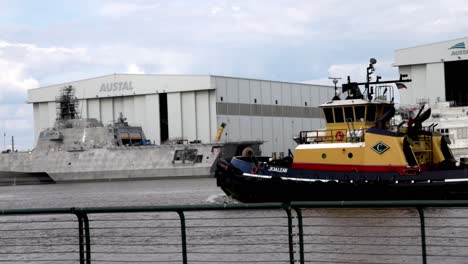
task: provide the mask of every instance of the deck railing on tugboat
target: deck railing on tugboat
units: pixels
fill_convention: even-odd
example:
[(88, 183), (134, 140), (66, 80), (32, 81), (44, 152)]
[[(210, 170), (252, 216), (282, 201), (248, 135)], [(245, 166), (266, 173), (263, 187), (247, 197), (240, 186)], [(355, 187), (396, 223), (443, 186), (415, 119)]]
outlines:
[(335, 201), (331, 202), (308, 202), (245, 204), (221, 204), (173, 206), (77, 208), (23, 209), (1, 210), (2, 233), (0, 241), (0, 263), (307, 263), (464, 263), (468, 255), (468, 201)]
[(351, 130), (341, 129), (328, 129), (326, 130), (320, 130), (300, 131), (299, 136), (299, 144), (303, 144), (326, 143), (336, 143), (357, 142), (362, 142), (364, 139), (364, 133), (365, 133), (363, 129), (355, 129)]

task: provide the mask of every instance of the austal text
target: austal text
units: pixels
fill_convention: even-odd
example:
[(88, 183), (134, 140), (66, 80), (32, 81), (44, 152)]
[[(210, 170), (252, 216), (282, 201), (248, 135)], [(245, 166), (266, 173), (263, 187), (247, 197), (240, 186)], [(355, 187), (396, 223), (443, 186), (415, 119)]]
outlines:
[(129, 91), (133, 90), (132, 82), (130, 81), (125, 81), (123, 82), (115, 82), (105, 83), (101, 84), (99, 92), (105, 92), (124, 91)]

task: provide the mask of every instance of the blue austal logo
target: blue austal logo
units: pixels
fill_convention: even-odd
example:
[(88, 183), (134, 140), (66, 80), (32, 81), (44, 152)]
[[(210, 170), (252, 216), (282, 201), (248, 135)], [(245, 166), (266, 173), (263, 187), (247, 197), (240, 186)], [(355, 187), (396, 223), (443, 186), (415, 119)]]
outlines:
[(459, 42), (461, 43), (458, 43), (449, 48), (450, 49), (465, 49), (465, 43), (463, 42)]

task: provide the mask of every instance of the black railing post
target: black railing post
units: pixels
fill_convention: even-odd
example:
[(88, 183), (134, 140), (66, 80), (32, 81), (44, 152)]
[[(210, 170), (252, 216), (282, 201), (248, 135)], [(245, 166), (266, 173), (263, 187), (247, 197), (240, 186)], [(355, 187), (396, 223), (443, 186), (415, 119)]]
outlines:
[(427, 264), (427, 258), (426, 243), (425, 224), (425, 220), (424, 211), (423, 207), (417, 207), (420, 219), (421, 237), (422, 262), (423, 264)]
[(294, 264), (295, 260), (294, 259), (294, 252), (293, 237), (293, 233), (292, 218), (291, 211), (289, 207), (290, 206), (284, 208), (285, 212), (286, 211), (288, 219), (288, 237), (289, 249), (289, 253), (290, 263), (293, 264)]
[(85, 252), (84, 237), (83, 224), (83, 220), (81, 216), (81, 214), (77, 213), (74, 214), (77, 216), (78, 222), (79, 248), (79, 252), (80, 264), (85, 264)]
[(187, 251), (186, 236), (186, 232), (185, 217), (183, 211), (179, 210), (177, 212), (180, 218), (181, 224), (181, 235), (182, 253), (182, 262), (183, 264), (187, 264)]
[(302, 216), (301, 209), (296, 207), (293, 207), (293, 208), (296, 212), (298, 220), (298, 225), (299, 245), (299, 249), (300, 263), (303, 264), (305, 263), (304, 256), (304, 247), (303, 228), (303, 221)]
[(86, 264), (91, 264), (91, 248), (90, 233), (89, 220), (87, 214), (83, 213), (82, 212), (82, 217), (84, 224), (85, 243), (86, 249)]

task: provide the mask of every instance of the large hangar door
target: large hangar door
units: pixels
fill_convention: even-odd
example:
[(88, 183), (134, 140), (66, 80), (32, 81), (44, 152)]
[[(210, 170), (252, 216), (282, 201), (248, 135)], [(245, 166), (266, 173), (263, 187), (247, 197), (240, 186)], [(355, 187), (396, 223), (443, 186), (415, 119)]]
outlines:
[(461, 60), (463, 61), (444, 62), (445, 72), (445, 85), (446, 101), (455, 101), (457, 106), (468, 106), (468, 60)]
[(167, 95), (166, 93), (163, 93), (159, 94), (159, 99), (160, 127), (160, 142), (163, 143), (163, 142), (168, 140), (169, 135), (168, 122), (168, 112), (167, 99)]

